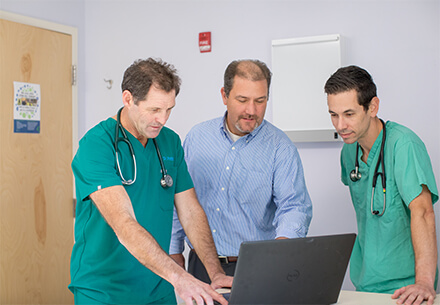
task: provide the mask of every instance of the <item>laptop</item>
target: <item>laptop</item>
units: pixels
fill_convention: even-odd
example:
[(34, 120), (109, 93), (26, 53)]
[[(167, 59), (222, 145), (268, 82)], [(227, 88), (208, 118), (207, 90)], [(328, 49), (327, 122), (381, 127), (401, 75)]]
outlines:
[(337, 302), (355, 239), (356, 233), (310, 237), (293, 239), (245, 242), (241, 244), (232, 288), (229, 294), (224, 294), (231, 305), (244, 304), (306, 304), (325, 305), (332, 304)]

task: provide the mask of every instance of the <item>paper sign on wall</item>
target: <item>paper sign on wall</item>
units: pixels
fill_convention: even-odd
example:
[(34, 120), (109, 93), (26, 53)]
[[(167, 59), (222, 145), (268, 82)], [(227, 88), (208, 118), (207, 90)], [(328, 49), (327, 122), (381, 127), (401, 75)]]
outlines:
[(41, 102), (40, 85), (36, 84), (27, 83), (19, 82), (14, 82), (14, 133), (40, 133), (40, 114)]

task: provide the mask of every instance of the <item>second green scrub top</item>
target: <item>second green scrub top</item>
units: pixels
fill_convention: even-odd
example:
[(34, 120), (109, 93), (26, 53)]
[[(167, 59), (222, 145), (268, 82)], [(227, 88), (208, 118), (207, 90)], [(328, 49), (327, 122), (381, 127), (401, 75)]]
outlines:
[[(359, 147), (359, 168), (362, 178), (356, 182), (351, 181), (350, 172), (355, 168), (356, 144), (344, 144), (341, 154), (341, 178), (343, 183), (349, 187), (357, 219), (358, 234), (350, 261), (350, 274), (352, 282), (358, 291), (392, 293), (397, 289), (415, 283), (415, 260), (411, 237), (410, 218), (410, 212), (408, 205), (422, 192), (422, 185), (426, 185), (432, 194), (432, 201), (433, 205), (438, 199), (438, 193), (430, 159), (424, 144), (416, 134), (404, 126), (391, 122), (386, 122), (386, 140), (384, 152), (386, 177), (386, 209), (383, 216), (372, 215), (371, 210), (372, 181), (380, 150), (383, 130), (377, 138), (368, 156), (367, 165), (361, 160), (362, 152)], [(377, 181), (374, 197), (374, 209), (382, 213), (383, 203), (383, 192), (380, 176)]]
[[(81, 139), (78, 150), (72, 162), (72, 168), (75, 176), (77, 200), (75, 228), (75, 242), (71, 259), (71, 290), (78, 289), (84, 294), (101, 302), (111, 304), (144, 304), (153, 303), (175, 292), (171, 285), (138, 262), (119, 241), (112, 229), (106, 222), (89, 197), (91, 193), (104, 188), (122, 184), (116, 164), (114, 146), (116, 121), (110, 117), (93, 128)], [(170, 188), (164, 189), (160, 184), (161, 168), (154, 144), (150, 139), (145, 147), (126, 130), (126, 134), (134, 149), (137, 166), (137, 178), (134, 184), (124, 187), (130, 197), (137, 221), (153, 236), (164, 250), (168, 252), (170, 242), (175, 194), (190, 189), (193, 185), (187, 169), (179, 136), (164, 126), (156, 140), (168, 174), (172, 176), (175, 184)], [(118, 145), (122, 172), (125, 179), (133, 179), (133, 162), (127, 144), (120, 140)], [(120, 130), (118, 135), (122, 137)]]

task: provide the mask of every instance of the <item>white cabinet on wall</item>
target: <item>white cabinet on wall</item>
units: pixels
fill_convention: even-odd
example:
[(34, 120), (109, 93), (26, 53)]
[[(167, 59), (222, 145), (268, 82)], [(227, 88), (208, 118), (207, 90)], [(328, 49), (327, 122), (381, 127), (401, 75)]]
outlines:
[(273, 82), (272, 89), (273, 123), (287, 134), (293, 142), (318, 142), (341, 141), (333, 128), (328, 111), (324, 86), (327, 79), (341, 66), (340, 35), (326, 35), (320, 36), (276, 40), (272, 40), (272, 62)]

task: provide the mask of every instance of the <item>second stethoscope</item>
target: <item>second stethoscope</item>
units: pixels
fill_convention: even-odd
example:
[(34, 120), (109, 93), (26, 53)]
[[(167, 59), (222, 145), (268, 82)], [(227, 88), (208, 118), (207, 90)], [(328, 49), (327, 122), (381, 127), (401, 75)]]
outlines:
[[(121, 112), (123, 108), (120, 108), (117, 114), (117, 120), (115, 138), (115, 143), (114, 143), (116, 155), (116, 161), (119, 173), (123, 184), (126, 185), (132, 185), (136, 181), (137, 173), (137, 168), (135, 156), (133, 148), (120, 121)], [(132, 156), (134, 172), (134, 175), (133, 179), (129, 179), (127, 180), (123, 177), (119, 161), (118, 144), (119, 141), (122, 141), (127, 144), (129, 149)], [(159, 158), (161, 168), (162, 176), (160, 183), (163, 188), (170, 188), (173, 184), (173, 180), (171, 176), (167, 174), (167, 171), (164, 165), (161, 154), (159, 149), (155, 137), (152, 140), (155, 146), (158, 158)], [(121, 130), (123, 137), (119, 137), (119, 130)]]
[[(370, 205), (372, 214), (377, 216), (381, 216), (384, 214), (386, 207), (386, 181), (384, 159), (384, 148), (386, 137), (386, 127), (384, 122), (381, 118), (380, 120), (383, 126), (383, 134), (381, 146), (378, 160), (375, 169), (373, 177), (371, 201)], [(378, 210), (374, 210), (373, 205), (374, 192), (376, 186), (377, 180), (380, 175), (383, 189), (383, 208), (381, 214)], [(362, 175), (359, 171), (359, 162), (358, 158), (359, 150), (359, 143), (357, 143), (356, 152), (355, 169), (352, 170), (350, 174), (350, 178), (354, 183), (361, 179)], [(382, 166), (382, 172), (378, 172), (380, 163)]]

